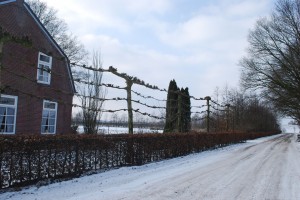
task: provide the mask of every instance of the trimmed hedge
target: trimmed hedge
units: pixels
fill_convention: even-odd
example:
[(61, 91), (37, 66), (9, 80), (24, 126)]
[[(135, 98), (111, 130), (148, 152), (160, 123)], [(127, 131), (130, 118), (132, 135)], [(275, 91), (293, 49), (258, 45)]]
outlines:
[(40, 181), (52, 179), (69, 178), (77, 177), (86, 172), (98, 170), (102, 170), (119, 167), (126, 166), (142, 165), (151, 162), (180, 156), (241, 142), (250, 139), (266, 136), (273, 135), (272, 133), (213, 133), (207, 134), (189, 133), (181, 134), (156, 134), (112, 135), (97, 136), (89, 135), (65, 135), (43, 136), (36, 135), (26, 136), (0, 136), (0, 188), (16, 187), (34, 184)]

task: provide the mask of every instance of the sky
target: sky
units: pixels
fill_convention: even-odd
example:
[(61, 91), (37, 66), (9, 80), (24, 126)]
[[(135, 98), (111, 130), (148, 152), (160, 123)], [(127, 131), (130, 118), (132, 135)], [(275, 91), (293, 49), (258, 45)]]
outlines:
[[(88, 51), (101, 51), (103, 68), (114, 66), (120, 71), (136, 77), (158, 87), (167, 89), (170, 80), (175, 79), (179, 87), (188, 87), (191, 95), (198, 98), (213, 95), (217, 87), (222, 88), (226, 86), (238, 88), (241, 68), (238, 64), (240, 59), (245, 55), (248, 43), (247, 38), (249, 30), (253, 29), (258, 19), (269, 15), (274, 7), (275, 0), (87, 0), (83, 1), (75, 0), (42, 0), (58, 11), (58, 16), (66, 22), (70, 30), (85, 46)], [(104, 74), (104, 82), (117, 84), (125, 87), (124, 81), (109, 74)], [(157, 92), (137, 86), (136, 90), (146, 95), (151, 95)], [(157, 95), (166, 99), (166, 93)], [(110, 95), (117, 95), (114, 90)]]

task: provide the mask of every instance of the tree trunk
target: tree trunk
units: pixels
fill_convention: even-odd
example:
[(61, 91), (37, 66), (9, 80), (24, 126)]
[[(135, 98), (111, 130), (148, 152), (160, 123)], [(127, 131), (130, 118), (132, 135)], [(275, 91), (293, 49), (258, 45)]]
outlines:
[(207, 100), (207, 122), (206, 120), (207, 124), (207, 133), (211, 132), (210, 131), (210, 105), (209, 101), (211, 100), (211, 97), (208, 96), (203, 99)]
[(129, 80), (126, 80), (127, 88), (126, 86), (127, 95), (127, 99), (128, 115), (128, 132), (129, 134), (133, 134), (133, 113), (132, 109), (131, 92), (131, 87), (132, 89), (133, 82)]

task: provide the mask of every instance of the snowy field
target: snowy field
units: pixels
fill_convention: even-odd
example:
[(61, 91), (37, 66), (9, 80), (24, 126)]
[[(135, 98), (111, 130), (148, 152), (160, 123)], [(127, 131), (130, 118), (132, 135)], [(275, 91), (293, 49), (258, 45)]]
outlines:
[(225, 148), (191, 155), (136, 167), (126, 167), (59, 183), (43, 186), (38, 188), (34, 186), (17, 192), (9, 192), (0, 194), (0, 200), (10, 199), (13, 200), (44, 200), (48, 199), (63, 200), (136, 200), (144, 199), (149, 200), (195, 200), (204, 199), (227, 200), (231, 199), (254, 200), (260, 200), (264, 199), (273, 200), (277, 199), (284, 200), (295, 200), (300, 199), (300, 143), (296, 141), (296, 134), (281, 134), (281, 135), (252, 140), (242, 144), (233, 145)]
[[(127, 134), (128, 132), (128, 128), (126, 127), (116, 127), (100, 126), (98, 129), (99, 133), (106, 134)], [(159, 129), (141, 128), (134, 128), (133, 131), (135, 133), (161, 133), (164, 131)], [(77, 130), (80, 133), (84, 133), (84, 128), (83, 126), (79, 126)]]

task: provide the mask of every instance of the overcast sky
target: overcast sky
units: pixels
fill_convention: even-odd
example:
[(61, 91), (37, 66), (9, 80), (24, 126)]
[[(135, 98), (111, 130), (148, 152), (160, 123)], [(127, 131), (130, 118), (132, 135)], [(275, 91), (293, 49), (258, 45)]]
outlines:
[[(237, 63), (246, 52), (248, 32), (259, 18), (269, 15), (274, 6), (275, 0), (83, 0), (46, 0), (47, 4), (57, 10), (59, 17), (65, 20), (73, 34), (77, 35), (88, 51), (101, 50), (104, 69), (114, 65), (119, 71), (138, 77), (144, 81), (162, 88), (167, 88), (170, 80), (175, 79), (179, 87), (189, 87), (190, 94), (197, 97), (204, 97), (213, 94), (216, 87), (223, 88), (226, 84), (231, 87), (239, 87), (240, 68)], [(112, 83), (110, 76), (105, 74), (105, 83)], [(154, 92), (148, 89), (148, 94)]]

